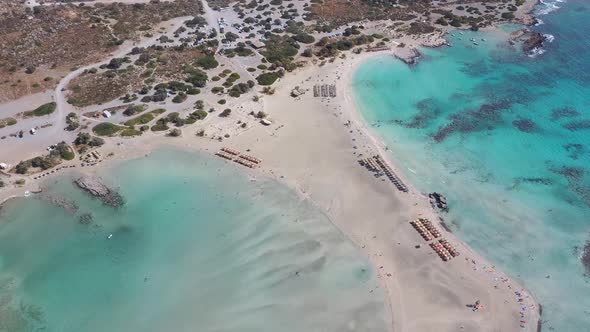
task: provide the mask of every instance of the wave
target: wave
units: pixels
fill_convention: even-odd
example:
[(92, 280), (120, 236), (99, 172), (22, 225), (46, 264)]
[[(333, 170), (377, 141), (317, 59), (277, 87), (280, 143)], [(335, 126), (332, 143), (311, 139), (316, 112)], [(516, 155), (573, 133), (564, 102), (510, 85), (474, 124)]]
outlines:
[(545, 23), (540, 19), (539, 18), (535, 18), (535, 22), (534, 26), (539, 26)]
[(550, 34), (543, 34), (544, 40), (545, 41), (550, 42), (548, 43), (552, 43), (555, 39), (554, 35)]
[(541, 55), (545, 53), (547, 51), (544, 48), (540, 47), (536, 47), (529, 52), (528, 56), (532, 58), (534, 58)]
[(538, 6), (536, 10), (536, 16), (540, 16), (549, 14), (549, 13), (559, 9), (562, 8), (557, 4), (564, 2), (564, 0), (540, 0), (540, 4)]

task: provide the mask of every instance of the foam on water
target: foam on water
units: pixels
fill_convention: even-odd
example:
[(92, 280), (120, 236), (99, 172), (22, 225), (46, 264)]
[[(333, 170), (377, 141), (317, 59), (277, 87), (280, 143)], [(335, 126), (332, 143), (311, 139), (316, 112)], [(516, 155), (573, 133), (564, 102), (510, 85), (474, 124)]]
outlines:
[[(590, 37), (590, 2), (572, 0), (559, 5), (563, 8), (543, 17), (544, 25), (533, 28), (541, 33), (555, 36), (554, 41), (545, 43), (543, 56), (530, 58), (507, 42), (508, 33), (518, 27), (506, 25), (497, 32), (466, 32), (461, 36), (453, 32), (450, 37), (451, 47), (423, 50), (424, 56), (416, 66), (409, 67), (389, 56), (372, 59), (361, 65), (354, 78), (355, 97), (365, 120), (391, 148), (393, 159), (397, 161), (405, 176), (424, 192), (439, 191), (448, 196), (451, 211), (444, 222), (463, 239), (525, 284), (543, 305), (544, 328), (553, 328), (557, 331), (590, 331), (588, 312), (590, 308), (589, 266), (584, 266), (581, 260), (584, 247), (590, 238), (590, 138)], [(469, 42), (472, 38), (485, 41), (476, 46)]]
[[(387, 318), (383, 298), (368, 263), (322, 214), (289, 190), (269, 180), (257, 179), (254, 183), (236, 166), (208, 157), (163, 150), (148, 157), (128, 162), (102, 172), (102, 178), (113, 187), (118, 187), (127, 203), (117, 211), (92, 199), (71, 184), (71, 179), (64, 176), (50, 183), (47, 193), (75, 204), (77, 210), (73, 215), (58, 206), (32, 197), (14, 200), (2, 207), (0, 218), (0, 331), (189, 331), (387, 331)], [(80, 223), (79, 217), (88, 212), (92, 216), (90, 224)]]

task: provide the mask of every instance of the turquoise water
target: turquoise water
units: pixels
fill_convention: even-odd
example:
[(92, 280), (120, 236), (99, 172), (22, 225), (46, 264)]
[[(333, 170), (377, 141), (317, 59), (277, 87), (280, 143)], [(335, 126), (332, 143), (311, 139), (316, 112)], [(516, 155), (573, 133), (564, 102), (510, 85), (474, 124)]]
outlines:
[[(289, 190), (269, 180), (251, 178), (238, 167), (210, 157), (187, 154), (179, 151), (163, 150), (144, 158), (123, 163), (100, 173), (105, 182), (117, 187), (127, 203), (117, 210), (103, 205), (73, 186), (70, 178), (63, 176), (47, 184), (49, 194), (75, 203), (78, 208), (73, 214), (44, 200), (28, 198), (9, 201), (0, 211), (0, 331), (335, 331), (386, 331), (388, 318), (383, 299), (367, 261), (331, 224), (328, 219)], [(90, 224), (79, 223), (79, 216), (90, 212), (93, 218)]]
[[(455, 233), (494, 262), (522, 281), (543, 304), (544, 329), (553, 328), (557, 331), (590, 331), (590, 278), (581, 261), (582, 249), (590, 237), (590, 52), (590, 4), (586, 1), (573, 0), (539, 5), (537, 12), (544, 23), (532, 29), (554, 37), (553, 42), (545, 42), (544, 53), (530, 58), (507, 42), (508, 33), (518, 27), (506, 26), (498, 32), (453, 32), (449, 38), (452, 46), (438, 49), (426, 49), (418, 65), (410, 67), (388, 56), (372, 59), (361, 65), (354, 78), (355, 96), (365, 120), (392, 150), (392, 156), (406, 176), (423, 192), (440, 191), (449, 197), (451, 212), (444, 218)], [(474, 46), (471, 37), (480, 44)]]

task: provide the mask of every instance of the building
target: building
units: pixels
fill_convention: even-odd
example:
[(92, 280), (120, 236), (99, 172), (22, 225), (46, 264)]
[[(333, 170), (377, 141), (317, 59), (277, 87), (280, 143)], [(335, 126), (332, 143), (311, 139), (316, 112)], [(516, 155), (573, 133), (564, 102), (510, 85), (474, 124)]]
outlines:
[(9, 165), (5, 163), (0, 163), (0, 170), (7, 170), (9, 167)]
[(112, 116), (111, 112), (104, 110), (106, 111), (102, 111), (104, 112), (102, 113), (104, 117), (109, 118)]

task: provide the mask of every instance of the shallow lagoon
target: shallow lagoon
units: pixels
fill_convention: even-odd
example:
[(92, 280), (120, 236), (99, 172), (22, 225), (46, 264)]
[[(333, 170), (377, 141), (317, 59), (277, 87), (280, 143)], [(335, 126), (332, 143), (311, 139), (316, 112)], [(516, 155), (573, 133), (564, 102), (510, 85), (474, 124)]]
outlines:
[[(367, 261), (321, 213), (288, 189), (270, 180), (252, 178), (237, 167), (211, 157), (170, 150), (162, 150), (148, 156), (99, 171), (103, 180), (120, 191), (127, 203), (117, 210), (103, 205), (73, 186), (67, 175), (51, 180), (45, 193), (72, 202), (79, 208), (74, 215), (48, 201), (30, 197), (9, 201), (0, 211), (0, 331), (262, 331), (386, 331), (388, 317), (381, 293)], [(79, 216), (91, 212), (93, 222), (86, 224), (79, 223)]]

